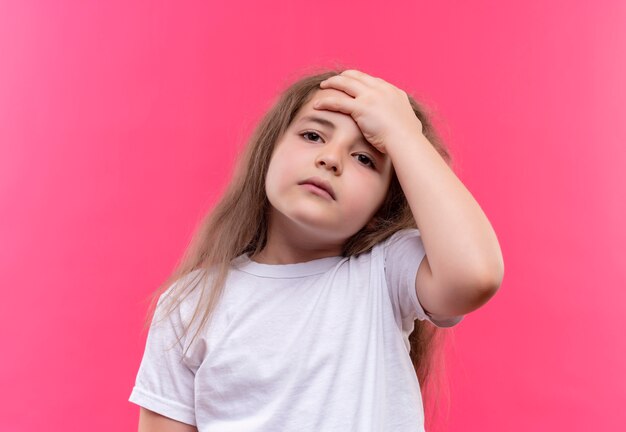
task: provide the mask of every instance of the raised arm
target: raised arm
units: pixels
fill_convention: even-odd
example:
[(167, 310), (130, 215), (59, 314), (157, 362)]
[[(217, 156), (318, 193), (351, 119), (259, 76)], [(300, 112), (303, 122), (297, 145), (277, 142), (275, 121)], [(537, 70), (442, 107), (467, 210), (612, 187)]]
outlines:
[(386, 145), (399, 181), (407, 199), (421, 234), (426, 255), (419, 268), (416, 279), (416, 290), (417, 296), (425, 311), (436, 318), (444, 318), (468, 313), (482, 306), (497, 292), (503, 278), (504, 266), (500, 248), (495, 232), (479, 205), (423, 134), (416, 133), (396, 138), (400, 141)]
[(481, 306), (499, 289), (504, 273), (503, 259), (495, 232), (479, 205), (425, 136), (421, 122), (416, 116), (405, 92), (381, 79), (356, 70), (347, 70), (320, 83), (320, 88), (334, 88), (342, 91), (348, 96), (329, 96), (318, 100), (314, 108), (334, 110), (351, 115), (367, 140), (382, 153), (388, 153), (421, 235), (426, 255), (416, 276), (416, 293), (421, 304), (433, 317), (448, 317), (467, 314)]

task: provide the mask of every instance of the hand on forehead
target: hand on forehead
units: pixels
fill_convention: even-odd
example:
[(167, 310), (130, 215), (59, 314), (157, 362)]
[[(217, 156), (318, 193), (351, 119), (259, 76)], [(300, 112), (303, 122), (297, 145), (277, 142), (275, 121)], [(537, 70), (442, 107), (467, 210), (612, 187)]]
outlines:
[(314, 109), (313, 105), (317, 100), (330, 97), (335, 98), (341, 98), (352, 99), (354, 98), (341, 90), (331, 89), (321, 89), (316, 92), (307, 104), (307, 112), (310, 114), (317, 115), (321, 114), (332, 120), (346, 121), (349, 120), (351, 125), (354, 125), (357, 129), (359, 133), (361, 132), (356, 122), (351, 115), (337, 111), (328, 109)]
[[(322, 98), (329, 97), (334, 97), (347, 98), (352, 99), (352, 97), (346, 93), (340, 90), (330, 88), (326, 89), (321, 89), (316, 92), (310, 102), (311, 106), (315, 100)], [(337, 113), (340, 114), (347, 115), (342, 113)]]

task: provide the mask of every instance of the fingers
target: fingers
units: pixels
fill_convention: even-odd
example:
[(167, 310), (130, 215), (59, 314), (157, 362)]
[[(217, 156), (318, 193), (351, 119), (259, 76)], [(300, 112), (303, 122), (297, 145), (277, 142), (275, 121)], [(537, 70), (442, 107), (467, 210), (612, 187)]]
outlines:
[(355, 111), (356, 107), (356, 103), (355, 99), (346, 97), (325, 97), (319, 99), (314, 103), (313, 108), (320, 110), (326, 110), (337, 111), (345, 114), (350, 115)]
[(325, 80), (320, 83), (320, 88), (324, 89), (329, 88), (340, 90), (353, 97), (357, 97), (358, 94), (362, 94), (366, 89), (366, 87), (363, 83), (352, 77), (345, 75), (335, 75)]
[(351, 96), (356, 97), (359, 93), (363, 93), (367, 87), (375, 87), (378, 83), (379, 79), (357, 70), (351, 69), (352, 70), (347, 70), (338, 75), (333, 76), (319, 83), (321, 88), (334, 88), (343, 91)]
[(368, 83), (372, 85), (379, 79), (375, 77), (368, 74), (355, 69), (349, 69), (342, 72), (341, 75), (344, 75), (352, 77), (364, 83)]

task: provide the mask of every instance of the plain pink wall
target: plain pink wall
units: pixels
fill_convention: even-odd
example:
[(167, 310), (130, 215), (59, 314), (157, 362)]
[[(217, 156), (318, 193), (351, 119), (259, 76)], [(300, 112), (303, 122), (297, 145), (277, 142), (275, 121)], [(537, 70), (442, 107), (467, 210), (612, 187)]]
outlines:
[(0, 376), (0, 430), (136, 430), (138, 407), (128, 402), (146, 339), (140, 328), (147, 306), (143, 300), (172, 271), (201, 215), (216, 201), (230, 174), (233, 160), (255, 123), (282, 87), (312, 66), (343, 62), (385, 79), (413, 93), (436, 111), (438, 124), (456, 160), (457, 173), (481, 205), (498, 234), (505, 259), (505, 279), (499, 294), (453, 329), (455, 344), (448, 361), (451, 392), (449, 431), (626, 430), (626, 340), (624, 336), (626, 213), (626, 5), (624, 1), (395, 2), (386, 6), (362, 1), (354, 10), (335, 1), (299, 2), (188, 2), (68, 1), (0, 1), (0, 146), (1, 264), (0, 339), (3, 344)]

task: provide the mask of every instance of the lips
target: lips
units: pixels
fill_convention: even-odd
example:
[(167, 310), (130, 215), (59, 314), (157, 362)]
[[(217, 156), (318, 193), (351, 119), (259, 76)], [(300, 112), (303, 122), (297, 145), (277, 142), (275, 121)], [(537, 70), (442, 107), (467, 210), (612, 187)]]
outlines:
[(337, 199), (336, 198), (335, 193), (330, 183), (326, 181), (319, 177), (315, 176), (307, 179), (297, 184), (301, 185), (306, 184), (310, 184), (320, 188), (324, 190), (329, 193), (333, 200)]

